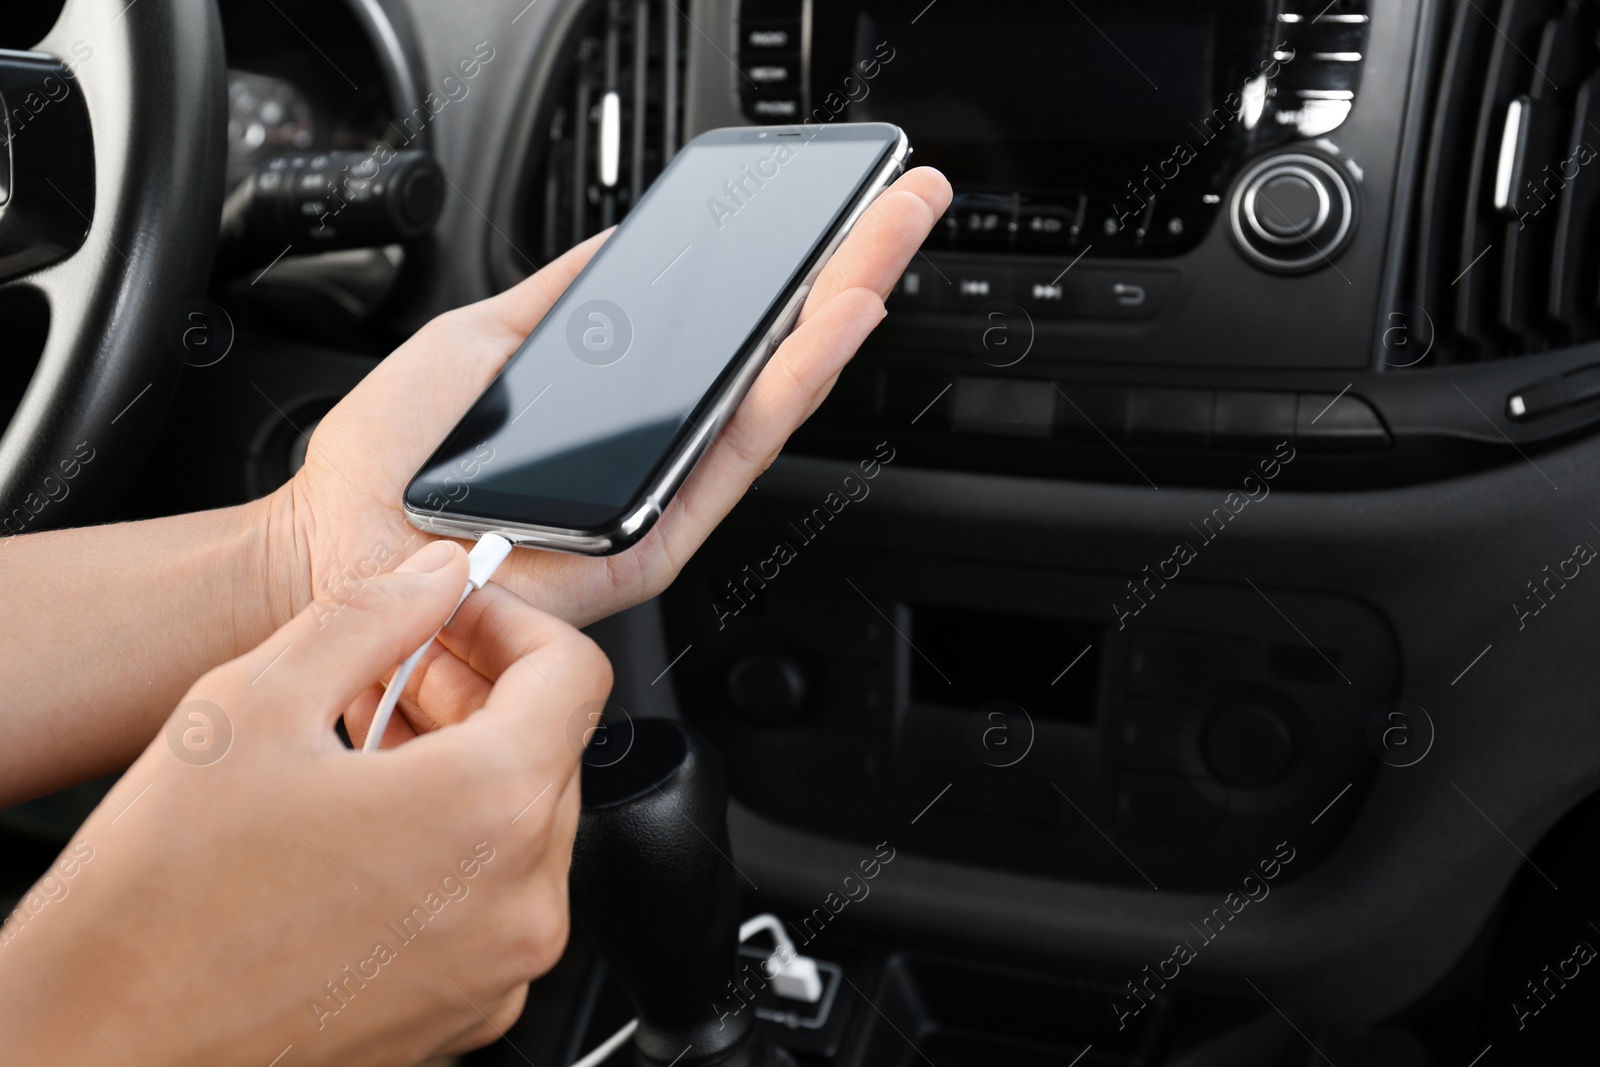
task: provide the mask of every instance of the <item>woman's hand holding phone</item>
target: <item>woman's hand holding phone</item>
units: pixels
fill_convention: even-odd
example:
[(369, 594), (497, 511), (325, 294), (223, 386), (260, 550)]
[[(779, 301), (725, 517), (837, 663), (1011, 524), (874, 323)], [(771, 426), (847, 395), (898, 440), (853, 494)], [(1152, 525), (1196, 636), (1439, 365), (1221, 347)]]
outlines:
[[(311, 439), (304, 468), (266, 502), (271, 575), (287, 579), (271, 586), (269, 610), (279, 621), (362, 578), (392, 568), (428, 537), (409, 526), (399, 505), (406, 484), (605, 240), (605, 233), (586, 241), (507, 292), (439, 316), (396, 350), (323, 419)], [(797, 327), (778, 349), (717, 441), (643, 541), (615, 557), (585, 557), (526, 549), (512, 553), (494, 581), (578, 627), (648, 599), (663, 590), (777, 454), (790, 435), (823, 401), (846, 363), (882, 317), (884, 300), (950, 202), (951, 189), (941, 174), (927, 167), (910, 170), (873, 202), (823, 271), (804, 305)], [(411, 686), (448, 683), (462, 668), (448, 652), (435, 652), (419, 671)], [(363, 702), (346, 720), (359, 744), (374, 702)], [(390, 728), (390, 744), (429, 724), (396, 718)], [(416, 706), (406, 699), (400, 707), (411, 720)]]

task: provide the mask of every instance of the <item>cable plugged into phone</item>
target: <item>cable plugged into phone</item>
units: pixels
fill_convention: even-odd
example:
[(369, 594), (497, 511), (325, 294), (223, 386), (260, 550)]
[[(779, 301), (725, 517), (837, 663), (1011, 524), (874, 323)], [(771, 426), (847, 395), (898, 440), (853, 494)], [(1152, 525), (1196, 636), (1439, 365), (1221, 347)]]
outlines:
[[(371, 723), (362, 751), (367, 753), (377, 751), (401, 694), (424, 654), (437, 638), (438, 630), (402, 662), (386, 689)], [(469, 579), (449, 617), (444, 621), (446, 626), (471, 593), (482, 588), (489, 580), (514, 547), (511, 541), (497, 533), (486, 533), (477, 542), (469, 554)]]

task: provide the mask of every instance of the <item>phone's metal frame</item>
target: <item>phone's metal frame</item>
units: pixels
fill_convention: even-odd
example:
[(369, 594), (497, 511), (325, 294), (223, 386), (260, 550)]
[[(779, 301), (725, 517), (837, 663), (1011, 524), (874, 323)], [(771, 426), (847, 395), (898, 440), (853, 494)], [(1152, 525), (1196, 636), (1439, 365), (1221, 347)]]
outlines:
[[(773, 304), (783, 307), (771, 328), (734, 358), (740, 369), (720, 386), (709, 409), (649, 484), (640, 502), (604, 530), (596, 532), (416, 509), (402, 498), (407, 520), (424, 532), (473, 539), (493, 531), (516, 544), (600, 557), (620, 552), (638, 542), (660, 518), (669, 501), (734, 413), (770, 357), (793, 328), (805, 300), (820, 273), (873, 200), (903, 171), (911, 150), (904, 131), (883, 123), (867, 124), (842, 124), (813, 128), (815, 133), (862, 125), (887, 126), (895, 131), (896, 140), (883, 166), (863, 184), (857, 196), (804, 275)], [(753, 143), (767, 137), (807, 135), (806, 127), (733, 127), (710, 131), (695, 138), (747, 134)], [(563, 302), (559, 300), (546, 318), (553, 318)]]

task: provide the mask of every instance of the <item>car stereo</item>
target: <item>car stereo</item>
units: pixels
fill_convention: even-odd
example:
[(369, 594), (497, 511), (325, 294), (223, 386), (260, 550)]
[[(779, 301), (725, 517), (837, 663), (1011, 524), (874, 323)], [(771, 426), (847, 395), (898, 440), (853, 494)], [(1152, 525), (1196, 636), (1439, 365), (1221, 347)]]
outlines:
[(710, 84), (690, 109), (697, 122), (815, 125), (868, 120), (893, 122), (908, 132), (917, 162), (942, 169), (957, 193), (948, 211), (887, 299), (892, 312), (799, 440), (813, 454), (848, 454), (895, 428), (924, 466), (1160, 484), (1221, 484), (1258, 450), (1288, 443), (1307, 455), (1293, 473), (1297, 488), (1415, 477), (1419, 466), (1392, 462), (1400, 447), (1377, 381), (1382, 315), (1396, 273), (1387, 236), (1397, 219), (1407, 75), (1414, 58), (1416, 13), (1359, 0), (1082, 0), (1060, 5), (1004, 0), (975, 5), (921, 0), (717, 0), (735, 18)]
[[(941, 168), (959, 194), (933, 247), (1046, 254), (1094, 246), (1096, 256), (1167, 258), (1191, 250), (1214, 224), (1231, 182), (1253, 158), (1288, 141), (1328, 134), (1349, 116), (1359, 84), (1368, 23), (1363, 4), (1337, 3), (1301, 14), (1264, 0), (1090, 0), (1063, 7), (1013, 0), (992, 0), (980, 10), (933, 11), (926, 0), (743, 0), (738, 41), (742, 108), (756, 122), (889, 121), (907, 130), (920, 162)], [(1249, 189), (1241, 239), (1248, 250), (1260, 245), (1267, 267), (1294, 260), (1294, 246), (1320, 229), (1342, 241), (1353, 214), (1341, 178), (1313, 161), (1275, 170)]]

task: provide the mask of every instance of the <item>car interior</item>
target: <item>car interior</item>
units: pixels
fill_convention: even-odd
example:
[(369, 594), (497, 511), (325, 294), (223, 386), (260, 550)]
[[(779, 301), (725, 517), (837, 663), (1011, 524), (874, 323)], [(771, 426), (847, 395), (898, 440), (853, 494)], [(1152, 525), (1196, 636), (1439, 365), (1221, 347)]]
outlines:
[[(0, 420), (0, 499), (8, 532), (191, 512), (266, 495), (299, 468), (316, 422), (394, 347), (439, 312), (497, 293), (622, 218), (687, 139), (720, 126), (894, 122), (957, 194), (887, 301), (889, 314), (777, 461), (661, 597), (590, 627), (617, 670), (599, 753), (639, 746), (709, 834), (597, 813), (580, 833), (571, 942), (512, 1030), (461, 1065), (667, 1063), (608, 1038), (634, 1017), (736, 1033), (703, 1063), (1087, 1067), (1542, 1064), (1591, 1060), (1600, 894), (1600, 585), (1584, 577), (1600, 534), (1600, 371), (1600, 4), (1585, 0), (727, 0), (37, 0), (0, 18)], [(0, 812), (0, 905), (14, 906), (110, 786), (102, 780)], [(35, 494), (36, 474), (87, 440), (97, 455), (59, 495)], [(783, 946), (805, 962), (774, 973)]]

